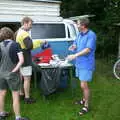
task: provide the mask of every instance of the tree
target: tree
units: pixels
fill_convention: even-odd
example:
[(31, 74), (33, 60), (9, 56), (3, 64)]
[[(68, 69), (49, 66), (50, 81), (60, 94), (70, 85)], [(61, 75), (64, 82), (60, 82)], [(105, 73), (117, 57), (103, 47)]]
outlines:
[(66, 17), (81, 15), (88, 14), (95, 14), (96, 16), (94, 19), (93, 25), (92, 28), (93, 29), (96, 31), (98, 37), (97, 44), (97, 52), (99, 52), (98, 56), (99, 55), (102, 57), (110, 56), (112, 54), (117, 56), (118, 40), (118, 36), (117, 34), (120, 28), (118, 29), (114, 28), (114, 24), (116, 23), (120, 23), (120, 0), (62, 0), (61, 9), (61, 16)]
[(88, 8), (87, 1), (85, 0), (78, 0), (80, 1), (76, 0), (62, 0), (61, 9), (61, 16), (62, 16), (66, 18), (67, 17), (76, 16), (80, 15), (87, 14), (89, 13)]

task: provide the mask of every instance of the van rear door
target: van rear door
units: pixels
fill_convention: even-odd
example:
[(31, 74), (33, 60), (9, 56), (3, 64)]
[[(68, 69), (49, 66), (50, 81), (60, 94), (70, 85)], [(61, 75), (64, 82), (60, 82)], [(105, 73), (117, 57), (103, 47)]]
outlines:
[[(56, 23), (34, 23), (31, 31), (31, 36), (33, 40), (45, 40), (49, 42), (53, 51), (53, 54), (57, 54), (62, 57), (62, 56), (64, 57), (68, 55), (69, 53), (68, 48), (71, 42), (71, 40), (70, 40), (71, 38), (73, 42), (73, 39), (70, 37), (74, 35), (72, 34), (77, 34), (75, 33), (74, 33), (70, 26), (62, 22), (57, 23), (59, 22)], [(38, 48), (32, 51), (33, 56), (35, 54), (36, 54), (42, 50), (39, 48)]]

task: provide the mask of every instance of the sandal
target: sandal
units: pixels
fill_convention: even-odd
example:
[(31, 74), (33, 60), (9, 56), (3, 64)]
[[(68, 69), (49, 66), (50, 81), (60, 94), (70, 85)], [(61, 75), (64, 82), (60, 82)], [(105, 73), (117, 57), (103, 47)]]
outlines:
[(87, 113), (88, 111), (88, 107), (84, 106), (79, 113), (80, 116)]
[(24, 98), (24, 102), (27, 104), (31, 104), (36, 102), (36, 100), (30, 97), (31, 98)]
[(81, 99), (79, 102), (79, 100), (74, 103), (77, 105), (79, 104), (82, 105), (85, 103), (85, 100)]

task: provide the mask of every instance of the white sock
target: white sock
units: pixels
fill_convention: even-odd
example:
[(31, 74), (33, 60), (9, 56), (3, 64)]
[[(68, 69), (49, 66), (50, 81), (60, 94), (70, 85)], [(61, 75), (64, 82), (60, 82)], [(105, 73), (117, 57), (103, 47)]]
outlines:
[(0, 116), (1, 115), (5, 112), (0, 112)]

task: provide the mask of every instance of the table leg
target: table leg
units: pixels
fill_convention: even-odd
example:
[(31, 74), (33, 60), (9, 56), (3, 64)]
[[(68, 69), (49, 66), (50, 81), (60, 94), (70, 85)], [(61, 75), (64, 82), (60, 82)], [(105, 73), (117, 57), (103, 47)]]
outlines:
[(73, 82), (74, 77), (73, 76), (73, 67), (70, 67), (69, 70), (69, 75), (70, 81), (70, 85), (72, 93), (72, 97), (74, 97), (74, 89), (76, 85), (75, 84), (77, 83)]
[(34, 69), (33, 71), (34, 81), (34, 88), (37, 88), (37, 73)]

